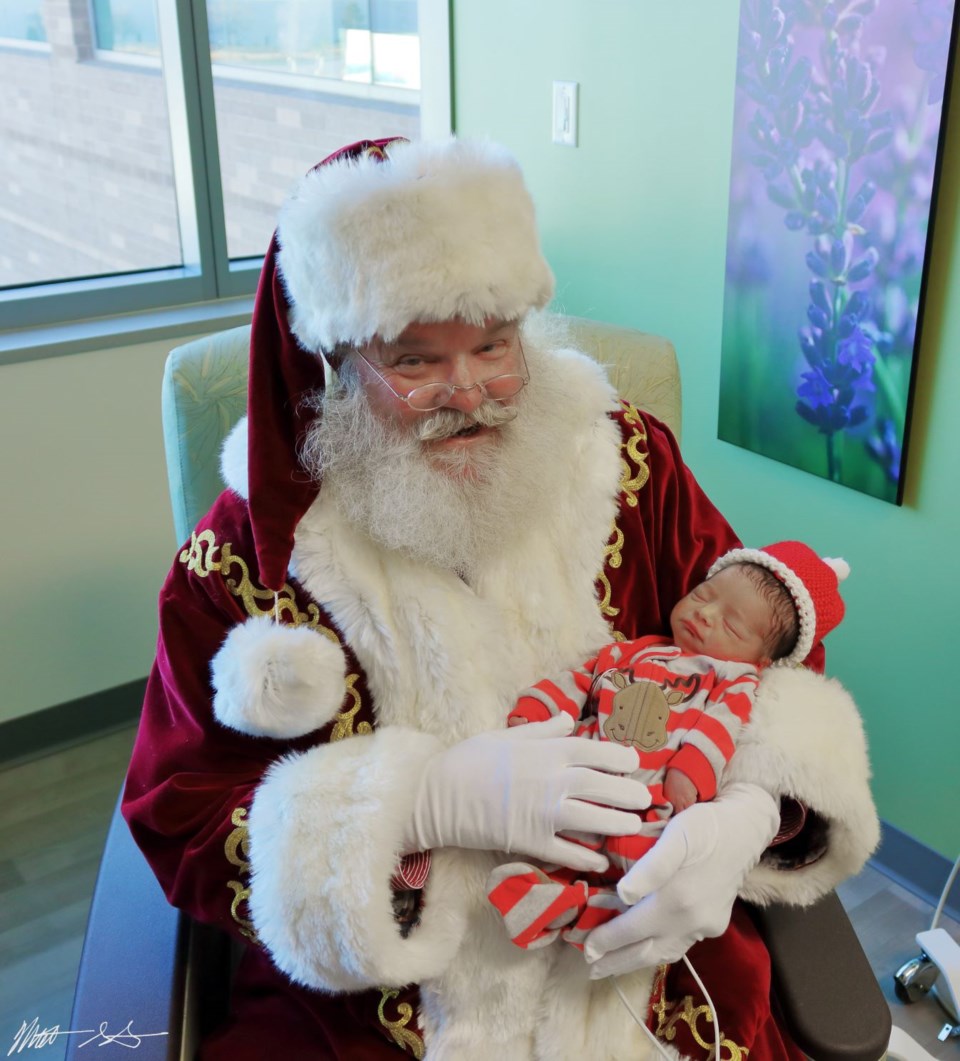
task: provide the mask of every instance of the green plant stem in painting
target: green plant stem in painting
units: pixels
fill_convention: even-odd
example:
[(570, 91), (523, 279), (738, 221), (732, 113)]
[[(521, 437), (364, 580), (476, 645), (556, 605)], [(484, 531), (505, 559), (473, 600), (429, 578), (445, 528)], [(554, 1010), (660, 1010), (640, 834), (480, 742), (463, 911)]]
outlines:
[(887, 362), (881, 357), (877, 357), (874, 366), (874, 376), (882, 391), (890, 412), (891, 418), (894, 422), (901, 438), (905, 427), (906, 413), (902, 388), (895, 382)]
[[(850, 170), (845, 159), (837, 159), (837, 173), (839, 180), (838, 200), (840, 209), (834, 231), (834, 239), (842, 240), (848, 226), (847, 217)], [(837, 324), (841, 319), (843, 311), (849, 299), (845, 275), (833, 281), (834, 290), (833, 321), (830, 330), (830, 339), (834, 360), (838, 355), (838, 345)], [(837, 433), (833, 432), (826, 436), (828, 473), (829, 481), (842, 482), (842, 462), (841, 457), (842, 439), (838, 439)]]
[(838, 442), (836, 432), (831, 432), (825, 436), (828, 477), (830, 481), (837, 482), (841, 481), (840, 459), (837, 442)]

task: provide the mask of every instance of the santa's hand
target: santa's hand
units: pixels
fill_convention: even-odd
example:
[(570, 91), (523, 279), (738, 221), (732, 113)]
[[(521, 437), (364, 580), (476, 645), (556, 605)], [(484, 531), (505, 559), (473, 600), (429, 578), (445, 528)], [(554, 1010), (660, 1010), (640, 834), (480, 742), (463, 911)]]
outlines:
[(402, 853), (441, 847), (458, 847), (516, 853), (584, 871), (603, 871), (607, 865), (606, 857), (557, 835), (563, 831), (595, 833), (604, 836), (635, 835), (642, 825), (636, 812), (651, 804), (646, 785), (623, 775), (636, 771), (638, 759), (634, 749), (617, 744), (570, 737), (574, 720), (562, 713), (551, 720), (480, 734), (449, 748), (428, 761), (416, 794), (412, 816), (403, 839)]
[(586, 938), (584, 951), (593, 980), (677, 960), (699, 939), (720, 935), (729, 923), (733, 902), (748, 872), (754, 867), (779, 827), (778, 805), (770, 794), (753, 784), (737, 783), (725, 786), (713, 802), (696, 804), (670, 820), (654, 847), (634, 865), (618, 884), (617, 893), (629, 909), (596, 929)]

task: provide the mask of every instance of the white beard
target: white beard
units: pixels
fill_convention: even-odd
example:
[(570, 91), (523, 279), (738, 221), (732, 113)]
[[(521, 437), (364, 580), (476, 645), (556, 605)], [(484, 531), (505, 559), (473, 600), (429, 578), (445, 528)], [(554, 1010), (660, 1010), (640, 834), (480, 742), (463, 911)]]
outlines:
[[(432, 566), (455, 571), (467, 581), (508, 540), (526, 525), (528, 513), (545, 511), (539, 501), (548, 489), (544, 469), (551, 467), (551, 430), (557, 418), (545, 386), (535, 378), (514, 400), (515, 417), (500, 425), (491, 440), (450, 453), (427, 451), (414, 430), (386, 423), (372, 411), (361, 387), (353, 383), (327, 392), (320, 405), (321, 414), (311, 428), (300, 455), (305, 468), (314, 476), (345, 518), (383, 546)], [(436, 425), (442, 437), (471, 421), (454, 415)], [(528, 366), (541, 370), (544, 359), (527, 349)], [(503, 406), (486, 402), (488, 416), (503, 416)], [(417, 426), (430, 431), (432, 415), (426, 414)]]

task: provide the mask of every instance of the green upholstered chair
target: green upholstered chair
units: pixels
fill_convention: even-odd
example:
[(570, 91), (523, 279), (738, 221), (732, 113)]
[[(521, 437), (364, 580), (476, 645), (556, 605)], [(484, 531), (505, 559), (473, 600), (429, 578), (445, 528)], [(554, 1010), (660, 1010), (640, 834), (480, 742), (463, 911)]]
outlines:
[(246, 325), (218, 333), (175, 348), (166, 361), (161, 393), (162, 418), (169, 486), (175, 532), (178, 543), (188, 539), (194, 526), (223, 488), (219, 467), (220, 446), (232, 427), (245, 413), (247, 396), (246, 387), (250, 326)]
[[(190, 1058), (201, 1030), (223, 1010), (229, 981), (230, 949), (226, 937), (171, 910), (118, 812), (111, 826), (93, 902), (81, 964), (71, 1028), (97, 1027), (105, 1019), (122, 1026), (133, 1017), (138, 1031), (154, 1031), (153, 1023), (169, 1029), (167, 1039), (143, 1039), (136, 1059)], [(795, 1041), (814, 1061), (878, 1061), (885, 1052), (891, 1025), (889, 1008), (836, 894), (832, 893), (811, 908), (771, 907), (751, 911), (765, 936), (772, 957), (776, 1002)], [(182, 543), (220, 491), (219, 444), (245, 410), (249, 327), (240, 327), (179, 346), (169, 356), (162, 385), (164, 437), (176, 537)], [(569, 317), (572, 343), (606, 364), (621, 395), (666, 421), (679, 437), (681, 404), (680, 379), (673, 345), (666, 339), (598, 322)], [(72, 1039), (66, 1057), (73, 1057), (78, 1044)]]

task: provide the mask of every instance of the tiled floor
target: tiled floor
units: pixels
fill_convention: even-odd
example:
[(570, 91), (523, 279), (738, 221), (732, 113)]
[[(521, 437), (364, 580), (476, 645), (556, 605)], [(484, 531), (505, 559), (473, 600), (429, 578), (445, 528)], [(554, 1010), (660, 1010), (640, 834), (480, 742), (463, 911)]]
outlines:
[[(135, 729), (131, 727), (35, 760), (0, 771), (0, 1056), (6, 1056), (22, 1023), (38, 1018), (39, 1027), (69, 1029), (73, 994), (90, 900), (108, 826), (132, 746)], [(66, 1043), (62, 1037), (48, 1045), (23, 1052), (44, 1061), (62, 1061)]]
[[(41, 1027), (69, 1028), (73, 988), (99, 857), (135, 733), (129, 728), (0, 772), (0, 1057), (6, 1055), (22, 1022), (38, 1018)], [(960, 1038), (940, 1044), (936, 1037), (946, 1018), (936, 1002), (929, 998), (908, 1007), (894, 997), (892, 973), (917, 952), (915, 933), (929, 926), (933, 908), (869, 867), (838, 890), (891, 1007), (895, 1022), (935, 1058), (960, 1061)], [(37, 1052), (43, 1061), (62, 1061), (65, 1047), (63, 1038)], [(945, 918), (941, 923), (960, 941), (960, 924)]]

